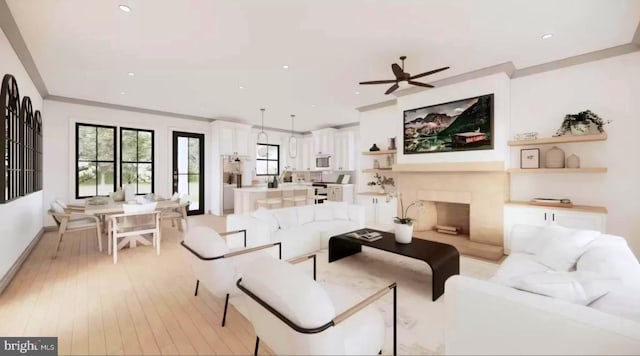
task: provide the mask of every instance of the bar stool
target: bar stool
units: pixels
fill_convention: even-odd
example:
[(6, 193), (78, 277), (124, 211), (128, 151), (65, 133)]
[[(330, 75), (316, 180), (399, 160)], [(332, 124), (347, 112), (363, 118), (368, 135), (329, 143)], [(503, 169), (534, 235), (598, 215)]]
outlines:
[(283, 192), (283, 201), (285, 205), (289, 203), (293, 206), (301, 206), (307, 204), (307, 199), (308, 189), (296, 189), (286, 192), (288, 196), (285, 196), (285, 192)]
[(312, 197), (314, 204), (322, 204), (327, 198), (327, 188), (319, 187), (315, 189), (314, 194)]
[(264, 193), (263, 198), (255, 201), (256, 208), (264, 207), (271, 210), (274, 206), (281, 207), (283, 202), (282, 197), (282, 191), (268, 191)]

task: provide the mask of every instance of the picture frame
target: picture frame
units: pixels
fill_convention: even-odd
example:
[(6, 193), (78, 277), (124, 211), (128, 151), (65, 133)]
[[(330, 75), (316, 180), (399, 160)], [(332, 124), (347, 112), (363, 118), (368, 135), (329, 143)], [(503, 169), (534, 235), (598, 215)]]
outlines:
[(521, 149), (520, 154), (520, 169), (540, 169), (540, 148), (532, 148), (530, 149)]
[(494, 149), (494, 94), (487, 94), (403, 111), (403, 154), (414, 154), (435, 153)]

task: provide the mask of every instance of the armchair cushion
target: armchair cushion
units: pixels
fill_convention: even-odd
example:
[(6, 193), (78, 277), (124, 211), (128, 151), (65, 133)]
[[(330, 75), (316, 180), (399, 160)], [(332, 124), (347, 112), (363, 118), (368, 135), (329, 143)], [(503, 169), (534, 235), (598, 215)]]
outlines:
[(221, 256), (229, 252), (230, 250), (225, 241), (216, 231), (210, 228), (202, 226), (196, 226), (186, 233), (184, 239), (185, 244), (202, 256), (205, 257), (214, 257)]
[(274, 259), (265, 259), (261, 261), (260, 267), (246, 272), (243, 278), (242, 285), (250, 291), (300, 327), (309, 328), (319, 327), (333, 319), (336, 314), (333, 303), (323, 288), (310, 277), (294, 266)]

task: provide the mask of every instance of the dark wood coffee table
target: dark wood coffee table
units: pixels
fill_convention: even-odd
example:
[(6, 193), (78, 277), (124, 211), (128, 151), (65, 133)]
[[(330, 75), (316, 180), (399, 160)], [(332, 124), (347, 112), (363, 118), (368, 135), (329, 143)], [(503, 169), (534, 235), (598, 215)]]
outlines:
[(395, 235), (392, 233), (370, 229), (364, 229), (370, 231), (377, 231), (383, 235), (382, 239), (376, 241), (370, 242), (350, 237), (344, 234), (332, 236), (329, 241), (329, 263), (353, 255), (362, 251), (362, 246), (365, 246), (420, 260), (425, 262), (431, 267), (432, 273), (432, 300), (435, 301), (444, 293), (444, 288), (445, 282), (450, 276), (459, 274), (459, 254), (456, 248), (446, 244), (414, 238), (410, 244), (400, 244), (395, 241)]

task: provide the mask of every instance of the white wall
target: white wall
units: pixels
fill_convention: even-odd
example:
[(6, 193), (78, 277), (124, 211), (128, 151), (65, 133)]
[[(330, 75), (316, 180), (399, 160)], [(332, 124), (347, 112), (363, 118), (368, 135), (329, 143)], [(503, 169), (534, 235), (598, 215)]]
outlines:
[[(42, 197), (42, 190), (5, 204), (0, 205), (0, 278), (3, 277), (42, 228), (43, 224)], [(1, 70), (0, 75), (11, 74), (16, 78), (21, 98), (28, 95), (31, 99), (34, 111), (41, 110), (43, 121), (47, 121), (46, 111), (42, 111), (42, 99), (36, 89), (3, 32), (0, 31), (0, 66)], [(48, 135), (45, 129), (44, 136)]]
[[(605, 126), (608, 136), (608, 141), (561, 145), (567, 157), (574, 152), (579, 156), (583, 167), (603, 166), (608, 168), (607, 174), (513, 175), (511, 189), (512, 200), (527, 200), (537, 196), (568, 197), (578, 204), (604, 206), (608, 209), (607, 232), (626, 237), (636, 255), (640, 256), (640, 157), (640, 140), (636, 137), (640, 129), (640, 52), (630, 54), (511, 80), (511, 110), (512, 114), (511, 135), (521, 132), (536, 131), (543, 137), (550, 137), (558, 129), (565, 115), (589, 109), (605, 119), (613, 120), (612, 124)], [(514, 147), (511, 152), (514, 166), (518, 166), (519, 147)], [(544, 162), (544, 152), (550, 148), (543, 146), (542, 162)]]
[[(511, 181), (511, 200), (528, 200), (535, 197), (568, 197), (576, 204), (602, 206), (608, 209), (607, 232), (625, 237), (636, 254), (640, 257), (640, 160), (637, 156), (640, 151), (640, 141), (636, 137), (640, 129), (638, 102), (640, 98), (640, 52), (625, 55), (510, 80), (506, 75), (500, 74), (430, 90), (399, 98), (397, 106), (361, 113), (360, 119), (361, 147), (364, 151), (375, 141), (381, 149), (386, 148), (386, 139), (393, 131), (398, 138), (402, 137), (402, 111), (482, 94), (495, 93), (495, 106), (494, 117), (496, 140), (494, 150), (412, 155), (404, 155), (399, 151), (398, 161), (402, 163), (429, 163), (436, 162), (505, 160), (506, 166), (518, 167), (520, 147), (509, 148), (505, 142), (517, 133), (535, 131), (545, 138), (554, 134), (566, 114), (590, 109), (605, 119), (613, 119), (613, 123), (605, 128), (609, 136), (608, 141), (562, 145), (567, 157), (574, 152), (579, 156), (583, 167), (594, 166), (608, 166), (607, 174), (593, 174), (513, 175)], [(370, 160), (361, 157), (362, 168), (370, 168)], [(552, 147), (542, 146), (542, 160), (544, 163), (544, 152)], [(399, 139), (398, 147), (401, 152), (402, 143)]]
[[(154, 167), (155, 193), (166, 197), (172, 195), (172, 131), (179, 131), (205, 134), (205, 212), (210, 209), (210, 202), (212, 183), (212, 171), (209, 146), (211, 145), (210, 124), (204, 121), (190, 120), (82, 105), (46, 100), (44, 102), (46, 117), (43, 123), (45, 134), (43, 142), (44, 154), (44, 205), (47, 210), (51, 200), (55, 197), (68, 201), (75, 201), (75, 122), (154, 130)], [(52, 225), (54, 221), (48, 218), (45, 225)]]

